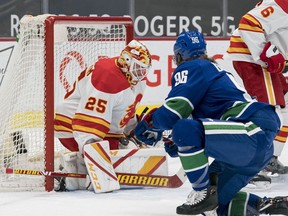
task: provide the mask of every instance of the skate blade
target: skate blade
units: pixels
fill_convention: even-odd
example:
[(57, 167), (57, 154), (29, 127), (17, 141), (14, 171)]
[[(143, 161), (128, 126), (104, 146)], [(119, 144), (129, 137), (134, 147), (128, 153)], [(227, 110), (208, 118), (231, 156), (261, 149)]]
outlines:
[(250, 191), (248, 190), (257, 191), (265, 191), (271, 189), (271, 183), (267, 181), (262, 181), (264, 182), (256, 182), (247, 184), (246, 187), (243, 188), (243, 191)]
[(207, 211), (201, 214), (203, 216), (217, 216), (216, 210), (210, 210), (212, 211)]
[(277, 178), (281, 176), (278, 174), (278, 173), (266, 172), (266, 175), (271, 178)]

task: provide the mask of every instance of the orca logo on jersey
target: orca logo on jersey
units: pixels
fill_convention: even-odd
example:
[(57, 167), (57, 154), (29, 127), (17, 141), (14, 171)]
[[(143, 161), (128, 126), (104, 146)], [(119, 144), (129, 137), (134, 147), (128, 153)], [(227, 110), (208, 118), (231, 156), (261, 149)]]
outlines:
[(129, 105), (125, 115), (121, 120), (119, 124), (120, 128), (122, 128), (126, 126), (129, 121), (133, 116), (135, 113), (136, 107), (138, 103), (140, 103), (141, 100), (143, 96), (142, 94), (138, 94), (136, 97), (134, 102), (132, 103), (134, 104)]

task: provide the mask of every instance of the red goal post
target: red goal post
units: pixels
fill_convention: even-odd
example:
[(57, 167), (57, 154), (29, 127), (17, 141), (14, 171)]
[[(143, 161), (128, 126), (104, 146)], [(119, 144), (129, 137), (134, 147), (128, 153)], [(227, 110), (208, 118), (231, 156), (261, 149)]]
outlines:
[[(27, 169), (53, 171), (57, 168), (57, 155), (62, 147), (54, 136), (54, 108), (57, 101), (61, 100), (81, 71), (86, 67), (94, 63), (100, 58), (118, 56), (127, 43), (133, 39), (133, 24), (130, 17), (92, 17), (70, 16), (55, 16), (47, 14), (34, 17), (26, 15), (21, 19), (17, 45), (15, 47), (0, 89), (0, 168)], [(51, 191), (54, 187), (54, 177), (7, 175), (0, 169), (0, 191), (46, 190)]]

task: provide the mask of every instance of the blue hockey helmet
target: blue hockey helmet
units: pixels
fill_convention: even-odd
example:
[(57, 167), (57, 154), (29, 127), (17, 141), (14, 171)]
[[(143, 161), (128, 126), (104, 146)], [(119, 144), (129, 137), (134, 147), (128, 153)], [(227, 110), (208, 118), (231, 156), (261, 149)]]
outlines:
[(187, 32), (183, 32), (178, 36), (174, 45), (174, 60), (177, 65), (181, 64), (183, 62), (201, 55), (206, 54), (206, 42), (204, 38), (203, 34), (197, 31), (191, 31)]

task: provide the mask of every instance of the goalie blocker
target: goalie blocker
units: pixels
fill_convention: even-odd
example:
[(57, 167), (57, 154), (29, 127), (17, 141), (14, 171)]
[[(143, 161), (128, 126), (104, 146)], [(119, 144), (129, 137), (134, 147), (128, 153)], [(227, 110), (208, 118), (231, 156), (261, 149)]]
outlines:
[[(129, 149), (109, 150), (109, 141), (103, 141), (84, 145), (83, 154), (84, 161), (78, 152), (69, 152), (64, 154), (63, 158), (64, 172), (74, 172), (83, 173), (84, 162), (87, 170), (88, 178), (84, 181), (80, 179), (72, 178), (66, 178), (66, 189), (69, 190), (85, 189), (86, 188), (93, 189), (95, 193), (101, 193), (108, 192), (120, 189), (120, 185), (121, 181), (135, 181), (132, 177), (128, 179), (123, 175), (118, 175), (115, 173), (140, 174), (168, 176), (168, 166), (165, 149), (161, 148), (133, 149)], [(73, 160), (71, 167), (71, 157)]]

